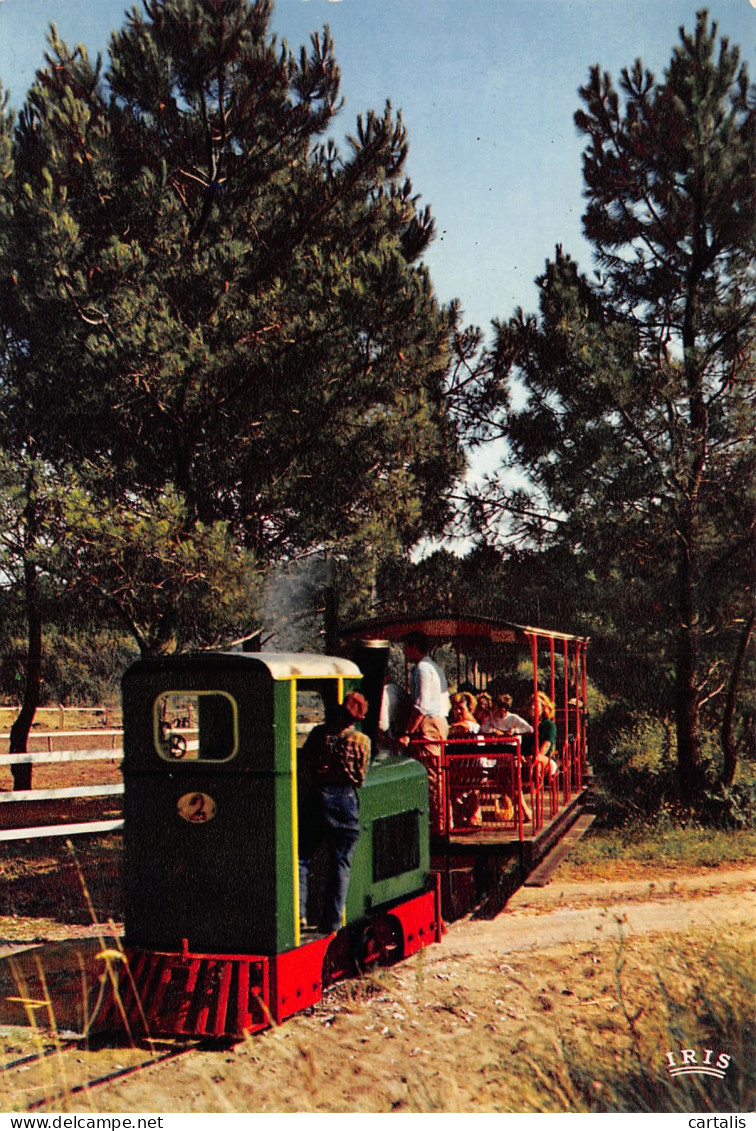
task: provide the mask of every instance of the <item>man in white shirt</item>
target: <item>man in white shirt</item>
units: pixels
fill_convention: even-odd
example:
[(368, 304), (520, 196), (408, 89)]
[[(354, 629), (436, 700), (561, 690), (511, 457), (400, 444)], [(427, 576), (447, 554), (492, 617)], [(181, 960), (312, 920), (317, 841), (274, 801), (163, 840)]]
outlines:
[(398, 739), (402, 745), (407, 746), (413, 741), (412, 754), (422, 761), (428, 771), (432, 806), (439, 815), (444, 812), (441, 763), (444, 742), (448, 734), (449, 697), (447, 680), (442, 670), (428, 655), (428, 640), (422, 632), (409, 634), (404, 642), (405, 656), (415, 666), (410, 675), (409, 685), (411, 706), (405, 733)]
[(377, 754), (396, 754), (400, 736), (404, 734), (404, 725), (406, 721), (409, 709), (409, 701), (406, 692), (397, 684), (390, 681), (384, 684), (376, 738)]

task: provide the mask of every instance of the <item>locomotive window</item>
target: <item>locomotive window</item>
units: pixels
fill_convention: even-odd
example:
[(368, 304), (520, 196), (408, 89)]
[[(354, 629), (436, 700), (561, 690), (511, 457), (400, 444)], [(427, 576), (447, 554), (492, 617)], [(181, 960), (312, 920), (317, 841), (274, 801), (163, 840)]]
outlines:
[(214, 691), (191, 692), (171, 691), (159, 695), (154, 704), (155, 744), (160, 757), (168, 761), (227, 761), (237, 753), (238, 745), (237, 706), (231, 696), (224, 692)]
[(313, 727), (325, 722), (325, 715), (323, 698), (320, 689), (314, 689), (298, 682), (296, 692), (296, 715), (297, 743), (299, 747), (303, 744)]
[(323, 723), (332, 716), (337, 704), (338, 685), (335, 679), (301, 679), (296, 681), (296, 716), (297, 742), (300, 747), (313, 727)]
[(420, 863), (419, 815), (416, 809), (377, 819), (373, 825), (373, 880), (377, 882), (417, 869)]

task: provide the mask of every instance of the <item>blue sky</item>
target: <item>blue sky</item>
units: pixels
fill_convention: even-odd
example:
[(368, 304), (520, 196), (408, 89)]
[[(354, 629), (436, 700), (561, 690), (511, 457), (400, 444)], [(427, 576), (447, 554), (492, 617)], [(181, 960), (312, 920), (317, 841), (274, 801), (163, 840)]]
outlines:
[[(615, 77), (638, 56), (659, 75), (668, 61), (681, 24), (692, 29), (699, 4), (692, 0), (277, 0), (273, 29), (295, 47), (309, 39), (310, 32), (328, 23), (335, 41), (346, 105), (336, 126), (341, 138), (352, 130), (357, 114), (371, 108), (382, 109), (387, 99), (402, 112), (410, 140), (409, 172), (415, 188), (436, 216), (438, 238), (426, 257), (441, 301), (460, 298), (466, 319), (488, 329), (493, 318), (507, 318), (519, 304), (529, 311), (537, 305), (534, 281), (558, 241), (587, 268), (591, 257), (580, 235), (582, 142), (572, 125), (578, 90), (595, 62)], [(68, 44), (84, 43), (92, 54), (105, 51), (111, 30), (122, 25), (127, 0), (0, 0), (0, 79), (18, 108), (44, 55), (46, 32), (52, 20)], [(711, 0), (707, 7), (723, 33), (739, 46), (755, 73), (756, 0)]]

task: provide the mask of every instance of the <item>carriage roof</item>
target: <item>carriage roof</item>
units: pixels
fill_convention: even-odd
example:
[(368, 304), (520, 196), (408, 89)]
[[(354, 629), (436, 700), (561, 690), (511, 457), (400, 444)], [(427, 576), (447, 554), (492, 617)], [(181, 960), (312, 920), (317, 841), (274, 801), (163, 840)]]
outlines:
[(412, 632), (423, 632), (434, 646), (446, 643), (455, 643), (462, 647), (475, 643), (479, 646), (513, 643), (525, 644), (535, 638), (548, 640), (587, 643), (587, 638), (534, 626), (523, 625), (481, 616), (449, 614), (414, 615), (407, 614), (385, 618), (375, 618), (354, 624), (341, 632), (342, 639), (352, 641), (361, 637), (381, 637), (389, 641), (399, 642)]

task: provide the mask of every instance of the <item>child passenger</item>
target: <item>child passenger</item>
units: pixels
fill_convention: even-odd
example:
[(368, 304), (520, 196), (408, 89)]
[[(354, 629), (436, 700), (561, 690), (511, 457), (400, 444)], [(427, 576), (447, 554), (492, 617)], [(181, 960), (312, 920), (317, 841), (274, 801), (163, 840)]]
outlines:
[(522, 717), (511, 711), (512, 701), (512, 695), (501, 693), (495, 697), (491, 721), (493, 728), (497, 731), (504, 733), (533, 734), (533, 726)]

